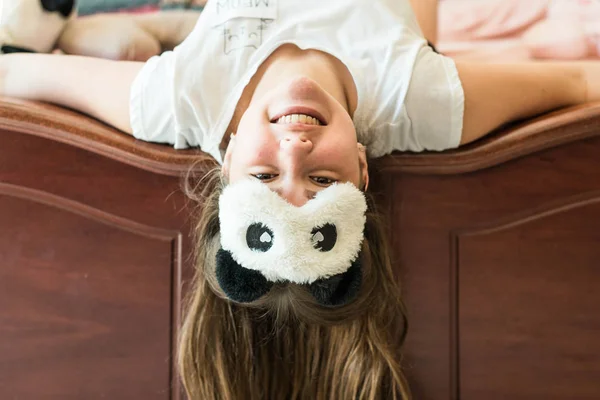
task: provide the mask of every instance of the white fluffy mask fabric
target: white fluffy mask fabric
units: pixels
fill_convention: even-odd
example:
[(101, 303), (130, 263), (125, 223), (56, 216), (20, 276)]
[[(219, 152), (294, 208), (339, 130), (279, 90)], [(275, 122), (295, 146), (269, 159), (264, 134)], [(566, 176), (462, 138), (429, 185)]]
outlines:
[(236, 262), (245, 268), (258, 271), (268, 280), (275, 282), (285, 280), (301, 284), (311, 283), (320, 278), (327, 278), (347, 271), (360, 252), (363, 240), (367, 206), (364, 194), (350, 183), (335, 184), (319, 192), (302, 207), (293, 206), (262, 183), (250, 179), (227, 186), (219, 199), (220, 239), (223, 250), (229, 251)]

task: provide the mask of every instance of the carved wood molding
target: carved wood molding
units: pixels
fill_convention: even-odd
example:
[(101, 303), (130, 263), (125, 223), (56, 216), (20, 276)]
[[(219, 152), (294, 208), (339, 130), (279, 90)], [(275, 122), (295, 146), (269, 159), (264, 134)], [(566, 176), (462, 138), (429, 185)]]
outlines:
[(519, 212), (494, 221), (482, 221), (482, 224), (478, 226), (473, 226), (463, 229), (456, 229), (451, 232), (453, 237), (460, 238), (485, 235), (503, 231), (509, 229), (555, 215), (591, 205), (600, 203), (600, 191), (594, 190), (587, 192), (581, 193), (552, 201)]
[[(600, 102), (559, 110), (522, 123), (500, 129), (481, 140), (457, 150), (452, 150), (439, 153), (396, 153), (378, 160), (375, 170), (392, 173), (404, 172), (418, 174), (432, 174), (439, 175), (468, 173), (498, 165), (505, 162), (550, 148), (585, 139), (600, 136)], [(176, 150), (170, 146), (149, 143), (137, 140), (97, 120), (77, 112), (49, 104), (5, 98), (0, 98), (0, 129), (42, 137), (72, 145), (145, 170), (164, 175), (178, 176), (186, 172), (193, 163), (202, 160), (215, 165), (212, 158), (198, 149)]]
[(589, 104), (562, 109), (510, 127), (501, 129), (483, 139), (459, 149), (437, 153), (428, 152), (404, 154), (396, 153), (381, 160), (377, 169), (383, 172), (443, 175), (469, 173), (498, 165), (508, 161), (544, 150), (574, 142), (600, 136), (600, 103)]
[(195, 162), (209, 157), (198, 149), (182, 150), (176, 150), (167, 145), (153, 144), (141, 141), (112, 128), (97, 120), (74, 111), (49, 104), (5, 98), (0, 98), (0, 129), (37, 136), (60, 142), (98, 154), (135, 167), (163, 175), (180, 176)]
[(0, 182), (0, 195), (4, 195), (42, 204), (69, 212), (98, 222), (125, 231), (148, 238), (157, 240), (170, 242), (177, 238), (181, 233), (177, 231), (153, 227), (115, 215), (106, 212), (76, 201), (38, 190), (12, 184)]

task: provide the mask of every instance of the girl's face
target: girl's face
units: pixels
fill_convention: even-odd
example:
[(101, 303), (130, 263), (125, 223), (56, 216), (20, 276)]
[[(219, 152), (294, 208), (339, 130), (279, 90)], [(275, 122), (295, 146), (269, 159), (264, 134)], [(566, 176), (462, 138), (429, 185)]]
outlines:
[(259, 179), (294, 206), (302, 206), (319, 191), (336, 182), (350, 182), (359, 187), (368, 183), (368, 170), (364, 147), (357, 142), (356, 130), (347, 109), (313, 80), (299, 76), (279, 85), (258, 99), (253, 99), (239, 122), (237, 133), (232, 137), (226, 152), (223, 169), (230, 183), (245, 179)]

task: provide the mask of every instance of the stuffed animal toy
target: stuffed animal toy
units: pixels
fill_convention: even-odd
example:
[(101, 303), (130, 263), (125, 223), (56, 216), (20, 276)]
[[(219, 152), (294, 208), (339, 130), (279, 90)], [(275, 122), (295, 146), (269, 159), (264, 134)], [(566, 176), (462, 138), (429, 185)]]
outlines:
[(55, 51), (64, 53), (117, 60), (144, 61), (181, 43), (193, 28), (200, 14), (198, 10), (181, 10), (159, 11), (139, 14), (117, 13), (99, 14), (81, 17), (77, 17), (75, 0), (0, 0), (0, 44), (2, 53), (17, 52), (34, 52), (49, 53)]
[(530, 59), (550, 59), (561, 60), (596, 59), (600, 58), (600, 0), (444, 0), (440, 2), (439, 17), (439, 48), (443, 53), (452, 54), (452, 47), (463, 53), (465, 48), (490, 45), (492, 39), (500, 44), (504, 42), (512, 47), (516, 44)]
[(2, 0), (0, 4), (0, 44), (2, 53), (19, 52), (40, 52), (44, 53), (51, 52), (68, 22), (76, 16), (75, 0)]
[(546, 18), (535, 25), (523, 35), (524, 44), (529, 50), (532, 58), (543, 59), (576, 60), (581, 59), (600, 58), (600, 0), (554, 0), (549, 3)]

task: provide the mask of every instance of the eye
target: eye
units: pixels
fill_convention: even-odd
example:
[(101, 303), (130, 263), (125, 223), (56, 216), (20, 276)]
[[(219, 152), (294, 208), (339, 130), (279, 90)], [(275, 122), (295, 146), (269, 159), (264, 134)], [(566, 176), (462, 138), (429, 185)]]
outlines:
[(262, 173), (258, 174), (253, 174), (252, 176), (257, 179), (261, 181), (268, 181), (273, 179), (278, 176), (275, 174), (265, 174)]
[(314, 228), (311, 232), (311, 241), (314, 248), (322, 252), (327, 252), (333, 249), (336, 243), (337, 239), (337, 233), (336, 226), (328, 223), (320, 227)]
[(336, 180), (324, 177), (310, 177), (313, 181), (319, 185), (326, 186), (332, 185), (332, 184), (336, 182)]

